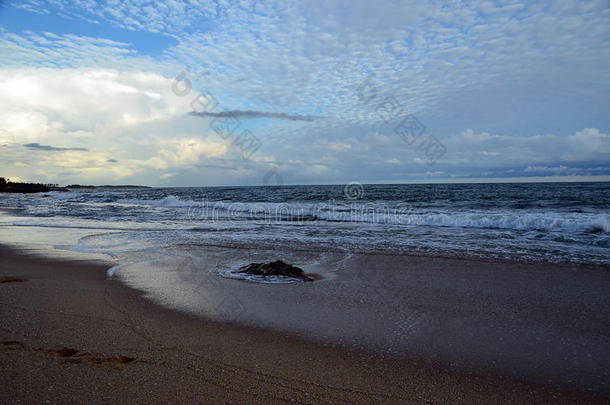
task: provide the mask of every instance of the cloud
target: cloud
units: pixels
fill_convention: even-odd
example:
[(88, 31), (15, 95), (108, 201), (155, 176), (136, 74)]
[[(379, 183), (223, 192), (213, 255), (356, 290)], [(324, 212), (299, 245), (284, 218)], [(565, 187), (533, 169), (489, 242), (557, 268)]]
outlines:
[[(56, 34), (48, 32), (39, 32), (25, 31), (17, 33), (8, 33), (5, 28), (0, 28), (0, 45), (4, 50), (0, 55), (0, 63), (5, 67), (21, 67), (25, 66), (50, 67), (99, 66), (97, 67), (123, 65), (125, 57), (133, 57), (138, 56), (127, 43), (101, 38), (71, 34)], [(140, 62), (145, 64), (145, 59)]]
[[(382, 124), (374, 105), (386, 97), (394, 97), (404, 110), (414, 114), (425, 111), (438, 126), (455, 132), (477, 126), (471, 122), (461, 122), (459, 128), (450, 128), (455, 107), (448, 111), (447, 103), (472, 106), (479, 117), (495, 116), (499, 130), (510, 129), (518, 117), (500, 113), (515, 105), (526, 111), (533, 111), (548, 100), (547, 93), (558, 93), (564, 101), (560, 111), (591, 110), (591, 91), (600, 94), (610, 91), (610, 81), (606, 71), (610, 49), (610, 27), (607, 23), (607, 0), (597, 0), (585, 3), (576, 1), (559, 2), (543, 7), (538, 4), (513, 5), (502, 2), (475, 1), (467, 6), (459, 2), (442, 5), (436, 3), (379, 1), (372, 4), (359, 0), (346, 9), (342, 1), (318, 2), (314, 5), (294, 4), (277, 9), (273, 2), (241, 3), (175, 0), (153, 8), (136, 1), (94, 3), (57, 0), (48, 5), (51, 13), (60, 12), (83, 19), (95, 16), (114, 25), (140, 31), (164, 32), (177, 38), (178, 43), (150, 58), (142, 57), (128, 39), (115, 41), (95, 37), (34, 32), (5, 33), (2, 45), (7, 51), (1, 61), (4, 66), (102, 67), (131, 68), (175, 76), (186, 66), (192, 67), (193, 76), (204, 71), (210, 73), (199, 83), (224, 101), (222, 105), (241, 111), (257, 110), (281, 111), (289, 115), (314, 115), (319, 111), (339, 121), (341, 125)], [(364, 103), (356, 97), (356, 90), (372, 73), (376, 73), (374, 82), (379, 98), (372, 104)], [(504, 103), (493, 107), (499, 114), (486, 111), (487, 100), (497, 95)], [(583, 120), (569, 130), (601, 125)], [(481, 92), (479, 100), (468, 99), (474, 90)], [(604, 112), (592, 110), (586, 117), (599, 116)], [(547, 103), (560, 115), (558, 103)], [(37, 1), (27, 0), (21, 3), (36, 7)], [(531, 134), (541, 132), (541, 127), (529, 128)], [(329, 125), (329, 119), (315, 125)]]
[(86, 148), (74, 147), (70, 148), (60, 147), (55, 147), (48, 145), (42, 145), (38, 143), (30, 143), (23, 145), (24, 147), (45, 151), (88, 151), (88, 149)]
[[(172, 80), (156, 73), (148, 72), (119, 71), (106, 69), (0, 69), (0, 135), (0, 172), (35, 180), (64, 183), (108, 183), (108, 180), (150, 184), (170, 177), (162, 174), (202, 163), (209, 163), (219, 158), (240, 159), (239, 149), (221, 140), (213, 130), (203, 131), (199, 123), (183, 119), (189, 108), (190, 98), (176, 96), (172, 91)], [(79, 145), (79, 147), (57, 146), (62, 145)]]
[(310, 122), (320, 118), (315, 116), (305, 115), (295, 115), (278, 112), (269, 112), (246, 110), (247, 111), (235, 110), (227, 110), (229, 111), (217, 112), (199, 112), (193, 111), (189, 113), (190, 115), (204, 117), (222, 118), (224, 117), (237, 119), (242, 118), (249, 119), (260, 118), (283, 119), (293, 121), (306, 121)]
[[(13, 32), (0, 28), (0, 93), (0, 167), (23, 177), (49, 175), (51, 182), (60, 182), (69, 164), (71, 176), (134, 176), (125, 181), (155, 184), (160, 178), (178, 184), (260, 184), (270, 164), (280, 165), (285, 182), (340, 182), (351, 179), (411, 179), (423, 176), (529, 176), (537, 172), (558, 175), (575, 173), (608, 174), (610, 116), (605, 112), (610, 101), (608, 2), (603, 0), (516, 4), (502, 1), (440, 2), (353, 1), (348, 8), (344, 0), (287, 4), (278, 9), (273, 1), (218, 2), (205, 0), (174, 0), (152, 8), (136, 0), (94, 2), (57, 0), (43, 4), (38, 0), (23, 0), (23, 9), (84, 20), (94, 18), (102, 23), (91, 32), (82, 27), (81, 34), (42, 32), (31, 25)], [(244, 162), (237, 147), (194, 119), (185, 119), (198, 90), (219, 100), (219, 108), (200, 117), (268, 118), (247, 121), (250, 131), (265, 142), (251, 159)], [(390, 99), (400, 114), (414, 114), (447, 148), (447, 154), (431, 168), (424, 158), (397, 137), (394, 124), (385, 121), (379, 104)], [(91, 152), (59, 151), (44, 154), (44, 167), (23, 144), (84, 146)], [(188, 66), (191, 92), (181, 98), (171, 91), (172, 79), (180, 74)], [(138, 37), (144, 31), (174, 38), (153, 51)], [(369, 82), (372, 99), (358, 98), (358, 89)]]
[(91, 16), (104, 20), (113, 26), (133, 30), (142, 30), (152, 32), (161, 32), (166, 31), (175, 32), (195, 24), (201, 17), (208, 18), (216, 16), (216, 4), (210, 0), (174, 0), (155, 5), (145, 4), (137, 0), (131, 0), (118, 2), (112, 1), (82, 1), (76, 2), (64, 0), (55, 0), (51, 4), (45, 3), (41, 4), (39, 0), (26, 0), (13, 5), (35, 13), (50, 13), (50, 8), (56, 13), (71, 19), (80, 19), (84, 21), (90, 21)]
[(179, 167), (187, 165), (197, 164), (204, 158), (213, 158), (223, 156), (227, 153), (228, 147), (226, 144), (216, 141), (205, 141), (195, 138), (179, 138), (163, 141), (164, 146), (160, 151), (160, 155), (167, 161)]

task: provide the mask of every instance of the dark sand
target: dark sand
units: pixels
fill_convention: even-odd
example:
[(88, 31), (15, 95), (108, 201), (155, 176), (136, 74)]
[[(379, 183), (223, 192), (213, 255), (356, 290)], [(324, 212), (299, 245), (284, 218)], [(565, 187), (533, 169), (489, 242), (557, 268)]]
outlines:
[(405, 358), (383, 358), (371, 352), (355, 351), (306, 341), (284, 334), (214, 322), (162, 308), (141, 297), (138, 293), (118, 282), (105, 280), (108, 263), (42, 258), (23, 251), (0, 247), (0, 403), (335, 403), (599, 403), (609, 403), (610, 396), (529, 382), (497, 374), (482, 374), (428, 361)]

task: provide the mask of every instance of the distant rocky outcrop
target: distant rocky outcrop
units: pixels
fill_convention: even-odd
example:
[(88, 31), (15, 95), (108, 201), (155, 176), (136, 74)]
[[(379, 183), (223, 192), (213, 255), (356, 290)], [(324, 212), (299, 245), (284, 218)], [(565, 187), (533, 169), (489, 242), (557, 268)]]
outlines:
[(300, 279), (304, 281), (313, 281), (313, 279), (307, 276), (302, 269), (279, 260), (268, 263), (253, 263), (249, 265), (241, 267), (237, 272), (238, 273), (262, 276), (264, 278), (270, 276), (283, 276)]
[(0, 177), (0, 192), (15, 193), (33, 193), (55, 191), (68, 191), (68, 188), (60, 187), (55, 184), (24, 183), (20, 182), (11, 182), (5, 179)]
[(0, 192), (15, 193), (32, 193), (56, 191), (70, 191), (70, 189), (128, 189), (151, 188), (147, 186), (129, 185), (105, 185), (101, 186), (85, 185), (74, 184), (66, 187), (61, 187), (56, 184), (25, 183), (21, 182), (12, 182), (0, 176)]

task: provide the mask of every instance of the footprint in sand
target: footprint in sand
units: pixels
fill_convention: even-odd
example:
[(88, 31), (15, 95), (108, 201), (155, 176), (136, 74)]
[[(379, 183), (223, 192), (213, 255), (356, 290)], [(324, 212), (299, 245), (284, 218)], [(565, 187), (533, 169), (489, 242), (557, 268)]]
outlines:
[(0, 341), (0, 345), (5, 347), (9, 349), (13, 349), (14, 350), (19, 349), (23, 347), (23, 345), (21, 342), (15, 341), (10, 341), (6, 340), (8, 341)]
[(114, 364), (125, 364), (130, 363), (135, 361), (135, 359), (130, 357), (121, 355), (114, 357), (91, 357), (88, 354), (84, 353), (81, 355), (74, 357), (79, 351), (69, 347), (65, 347), (56, 351), (56, 355), (59, 357), (70, 358), (65, 360), (71, 363), (85, 363), (104, 366)]
[(5, 283), (18, 283), (28, 281), (26, 280), (21, 278), (15, 277), (2, 277), (4, 278), (0, 278), (0, 283), (4, 284)]
[[(121, 355), (113, 357), (92, 357), (90, 353), (82, 352), (73, 348), (68, 347), (64, 347), (57, 350), (51, 350), (37, 349), (49, 352), (54, 352), (58, 358), (66, 358), (61, 362), (73, 363), (90, 364), (102, 366), (108, 366), (122, 364), (127, 364), (136, 362), (136, 359), (131, 357)], [(25, 348), (24, 344), (18, 341), (4, 340), (0, 342), (0, 347), (4, 347), (10, 350), (24, 349)]]
[(65, 347), (61, 349), (56, 351), (57, 356), (62, 357), (71, 357), (77, 353), (78, 351), (72, 348), (69, 348)]

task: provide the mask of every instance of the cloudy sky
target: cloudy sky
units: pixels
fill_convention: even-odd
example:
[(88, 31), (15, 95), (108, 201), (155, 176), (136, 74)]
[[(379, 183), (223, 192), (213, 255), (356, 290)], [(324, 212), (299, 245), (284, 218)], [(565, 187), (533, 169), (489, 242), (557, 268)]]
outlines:
[(285, 1), (166, 0), (162, 1), (21, 0), (0, 2), (0, 176), (23, 180), (60, 183), (169, 185), (173, 186), (377, 182), (552, 180), (610, 180), (610, 1), (375, 1), (310, 1), (293, 4)]

